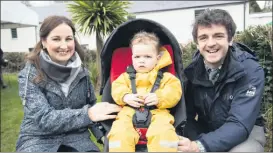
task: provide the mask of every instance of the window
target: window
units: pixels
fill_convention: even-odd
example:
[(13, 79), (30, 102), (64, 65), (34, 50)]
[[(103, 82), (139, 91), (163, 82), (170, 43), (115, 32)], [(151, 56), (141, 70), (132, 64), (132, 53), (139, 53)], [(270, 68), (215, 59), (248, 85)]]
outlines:
[(30, 53), (32, 50), (33, 52), (34, 48), (28, 48)]
[(195, 10), (195, 18), (196, 18), (206, 10), (204, 9), (200, 9), (202, 10)]
[(11, 29), (11, 34), (13, 39), (18, 38), (17, 34), (17, 30), (18, 29), (15, 28)]

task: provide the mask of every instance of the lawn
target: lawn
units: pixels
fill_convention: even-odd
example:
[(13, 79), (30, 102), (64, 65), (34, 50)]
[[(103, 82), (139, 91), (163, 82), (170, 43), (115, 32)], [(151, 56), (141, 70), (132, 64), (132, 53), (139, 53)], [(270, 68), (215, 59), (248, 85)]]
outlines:
[(15, 150), (15, 146), (19, 131), (22, 118), (23, 118), (23, 109), (18, 92), (18, 88), (17, 77), (14, 73), (13, 75), (5, 75), (4, 78), (9, 87), (5, 89), (0, 89), (1, 91), (1, 152), (14, 152)]
[[(8, 88), (4, 89), (0, 89), (1, 91), (1, 152), (15, 152), (15, 147), (18, 136), (18, 134), (20, 129), (20, 125), (23, 118), (23, 109), (22, 104), (20, 98), (18, 94), (18, 86), (17, 75), (15, 74), (10, 74), (8, 75), (4, 75), (4, 79), (7, 84), (8, 84)], [(102, 149), (102, 145), (98, 145), (100, 149)], [(100, 99), (100, 97), (98, 97), (98, 102)], [(95, 139), (92, 136), (91, 139)]]

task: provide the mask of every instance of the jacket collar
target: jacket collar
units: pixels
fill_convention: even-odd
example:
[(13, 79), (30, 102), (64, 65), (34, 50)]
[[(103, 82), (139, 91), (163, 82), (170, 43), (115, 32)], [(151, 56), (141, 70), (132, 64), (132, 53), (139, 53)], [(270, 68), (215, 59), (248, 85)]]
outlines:
[[(165, 47), (161, 47), (160, 50), (160, 58), (157, 64), (150, 72), (146, 73), (137, 73), (138, 77), (136, 78), (138, 78), (136, 83), (138, 83), (136, 84), (142, 83), (146, 81), (149, 81), (151, 84), (154, 84), (155, 80), (156, 80), (157, 76), (159, 70), (165, 68), (170, 65), (172, 64), (172, 60), (171, 56), (168, 51)], [(141, 74), (141, 78), (140, 76)], [(141, 79), (142, 78), (144, 79)], [(148, 77), (148, 80), (147, 79)]]
[(47, 76), (56, 81), (60, 83), (67, 83), (69, 84), (67, 80), (72, 79), (76, 74), (74, 73), (77, 73), (79, 68), (81, 67), (82, 62), (77, 52), (75, 52), (71, 58), (69, 60), (67, 65), (61, 65), (58, 63), (54, 62), (46, 52), (42, 50), (40, 53), (39, 57), (40, 61), (40, 66), (41, 68)]
[[(244, 69), (244, 64), (243, 66), (242, 62), (247, 59), (252, 59), (257, 60), (253, 55), (250, 49), (248, 48), (244, 48), (247, 46), (241, 47), (242, 45), (243, 44), (235, 43), (231, 46), (230, 46), (226, 57), (224, 61), (223, 66), (221, 69), (219, 79), (218, 77), (218, 82), (230, 82), (235, 81), (244, 76), (246, 73)], [(193, 62), (184, 70), (186, 76), (188, 80), (190, 80), (193, 84), (200, 85), (208, 87), (212, 87), (213, 85), (209, 80), (205, 68), (203, 60), (203, 58), (201, 55), (199, 49), (195, 54), (193, 58)]]
[(160, 49), (160, 53), (158, 54), (160, 54), (160, 58), (157, 64), (154, 69), (155, 70), (157, 71), (163, 68), (172, 64), (172, 60), (170, 55), (166, 48), (165, 47), (161, 47)]
[[(45, 90), (54, 92), (56, 94), (61, 97), (65, 97), (61, 89), (61, 86), (57, 82), (50, 78), (45, 75), (44, 76), (43, 80), (40, 81), (42, 82), (37, 83), (37, 87), (38, 85), (41, 89), (45, 89)], [(70, 88), (68, 92), (69, 93), (78, 83), (83, 77), (88, 76), (89, 76), (89, 71), (82, 67), (80, 71), (77, 76), (71, 84)], [(33, 82), (33, 79), (37, 77), (38, 75), (38, 71), (34, 65), (28, 62), (27, 61), (26, 66), (27, 69), (30, 68), (29, 74), (27, 74), (28, 78), (29, 81)]]

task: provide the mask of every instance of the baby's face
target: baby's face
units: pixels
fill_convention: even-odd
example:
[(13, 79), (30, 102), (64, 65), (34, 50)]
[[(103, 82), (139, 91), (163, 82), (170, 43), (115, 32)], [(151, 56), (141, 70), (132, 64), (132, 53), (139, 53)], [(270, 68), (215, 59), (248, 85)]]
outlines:
[(155, 46), (154, 45), (138, 44), (134, 44), (132, 48), (132, 60), (133, 66), (136, 71), (136, 72), (145, 73), (151, 71), (156, 65), (158, 61), (159, 57), (158, 53), (157, 55), (157, 50)]

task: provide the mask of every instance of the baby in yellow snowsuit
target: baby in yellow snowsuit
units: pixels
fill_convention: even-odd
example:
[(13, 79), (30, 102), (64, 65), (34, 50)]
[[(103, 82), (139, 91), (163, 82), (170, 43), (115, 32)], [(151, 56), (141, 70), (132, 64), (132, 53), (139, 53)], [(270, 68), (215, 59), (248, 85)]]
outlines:
[(136, 84), (137, 94), (132, 94), (132, 91), (129, 76), (126, 72), (120, 75), (116, 80), (112, 82), (112, 97), (117, 104), (123, 107), (117, 116), (108, 135), (109, 143), (109, 152), (135, 152), (135, 145), (138, 143), (139, 135), (133, 126), (132, 120), (135, 110), (127, 105), (138, 107), (145, 105), (149, 106), (156, 105), (156, 109), (151, 110), (152, 116), (151, 123), (146, 133), (147, 141), (147, 147), (149, 152), (177, 152), (178, 141), (178, 137), (173, 126), (174, 121), (174, 117), (172, 116), (167, 108), (173, 108), (180, 100), (182, 93), (180, 80), (170, 73), (165, 72), (161, 81), (160, 86), (154, 93), (150, 93), (152, 87), (156, 79), (158, 70), (171, 64), (172, 62), (169, 52), (164, 48), (159, 46), (159, 40), (155, 34), (144, 32), (140, 32), (135, 35), (131, 41), (133, 67), (136, 71)]

